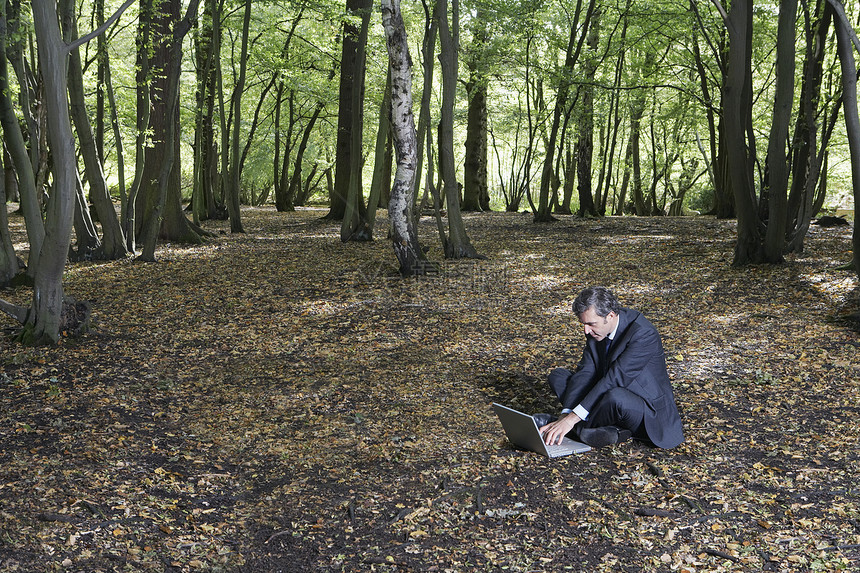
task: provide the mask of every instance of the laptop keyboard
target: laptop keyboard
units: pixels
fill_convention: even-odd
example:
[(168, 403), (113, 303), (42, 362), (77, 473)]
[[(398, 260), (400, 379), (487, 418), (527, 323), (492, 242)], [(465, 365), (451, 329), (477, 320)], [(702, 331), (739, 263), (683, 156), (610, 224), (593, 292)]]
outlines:
[(551, 446), (546, 446), (547, 452), (551, 457), (560, 453), (566, 453), (570, 451), (570, 447), (562, 445), (549, 445)]

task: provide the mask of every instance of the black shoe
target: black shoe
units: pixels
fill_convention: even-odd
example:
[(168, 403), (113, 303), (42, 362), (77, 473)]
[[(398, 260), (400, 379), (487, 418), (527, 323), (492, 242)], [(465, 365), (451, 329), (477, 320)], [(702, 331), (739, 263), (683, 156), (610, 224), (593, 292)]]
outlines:
[(548, 424), (557, 420), (557, 417), (547, 413), (539, 413), (532, 416), (534, 418), (538, 428), (540, 428)]
[(620, 429), (614, 426), (603, 426), (605, 427), (585, 428), (580, 429), (577, 433), (579, 440), (588, 445), (594, 448), (598, 448), (623, 442), (630, 438), (632, 434), (629, 430), (624, 429)]

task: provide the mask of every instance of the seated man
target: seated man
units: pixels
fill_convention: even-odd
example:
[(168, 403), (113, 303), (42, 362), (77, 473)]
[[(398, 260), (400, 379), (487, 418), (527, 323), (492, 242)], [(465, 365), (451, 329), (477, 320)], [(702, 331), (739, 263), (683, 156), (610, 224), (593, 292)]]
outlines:
[(613, 293), (603, 286), (584, 289), (573, 302), (573, 310), (583, 326), (587, 340), (583, 355), (574, 373), (561, 367), (552, 371), (548, 379), (549, 385), (564, 407), (559, 418), (544, 414), (534, 415), (547, 445), (557, 444), (567, 434), (593, 447), (600, 447), (621, 442), (633, 436), (662, 448), (672, 448), (684, 441), (683, 430), (667, 370), (660, 336), (652, 324), (639, 312), (621, 307)]

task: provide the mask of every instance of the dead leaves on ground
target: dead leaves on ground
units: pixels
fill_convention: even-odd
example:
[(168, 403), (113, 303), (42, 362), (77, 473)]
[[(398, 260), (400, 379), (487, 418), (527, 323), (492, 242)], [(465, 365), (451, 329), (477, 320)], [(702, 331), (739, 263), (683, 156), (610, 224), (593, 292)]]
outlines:
[[(222, 235), (202, 247), (163, 246), (157, 263), (76, 264), (68, 270), (68, 292), (93, 303), (94, 333), (56, 349), (25, 349), (2, 342), (0, 437), (0, 567), (11, 570), (204, 570), (208, 571), (405, 570), (777, 571), (850, 570), (859, 566), (860, 522), (857, 449), (859, 364), (857, 334), (841, 316), (857, 305), (856, 277), (832, 269), (849, 258), (850, 231), (812, 229), (805, 254), (780, 267), (730, 268), (733, 223), (702, 219), (566, 219), (539, 227), (523, 214), (467, 215), (472, 242), (489, 260), (441, 262), (438, 276), (404, 280), (392, 275), (393, 256), (385, 239), (369, 244), (341, 244), (336, 224), (320, 220), (320, 210), (281, 215), (262, 208), (245, 211), (246, 236)], [(555, 462), (510, 449), (488, 405), (495, 399), (532, 411), (554, 409), (543, 384), (549, 368), (575, 363), (583, 340), (568, 309), (578, 289), (597, 282), (614, 288), (626, 304), (641, 310), (661, 329), (688, 440), (669, 453), (629, 444)], [(431, 220), (420, 227), (431, 258), (441, 259)]]

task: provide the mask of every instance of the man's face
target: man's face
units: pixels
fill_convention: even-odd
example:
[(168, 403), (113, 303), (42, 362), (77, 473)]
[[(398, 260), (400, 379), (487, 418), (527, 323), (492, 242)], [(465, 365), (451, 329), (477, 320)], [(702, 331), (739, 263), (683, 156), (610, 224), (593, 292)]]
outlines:
[(615, 312), (611, 312), (605, 317), (598, 316), (593, 307), (579, 315), (579, 319), (583, 326), (585, 335), (593, 337), (596, 341), (601, 341), (614, 331), (618, 321), (618, 316)]

